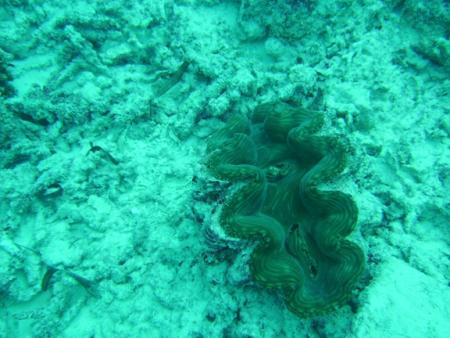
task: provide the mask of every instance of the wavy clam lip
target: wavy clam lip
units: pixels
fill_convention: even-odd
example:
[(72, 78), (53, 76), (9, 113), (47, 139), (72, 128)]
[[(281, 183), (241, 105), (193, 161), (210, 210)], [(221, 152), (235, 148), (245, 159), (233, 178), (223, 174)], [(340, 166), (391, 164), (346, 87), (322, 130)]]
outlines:
[(323, 114), (281, 103), (272, 105), (263, 105), (256, 108), (251, 121), (242, 116), (234, 116), (223, 129), (219, 130), (209, 138), (207, 166), (212, 175), (219, 179), (235, 182), (241, 182), (242, 186), (227, 199), (222, 208), (220, 219), (221, 225), (229, 236), (257, 241), (257, 245), (252, 254), (250, 265), (252, 275), (256, 282), (265, 287), (279, 290), (289, 310), (300, 317), (308, 317), (327, 313), (347, 301), (364, 267), (364, 255), (359, 247), (345, 238), (353, 231), (357, 221), (358, 210), (351, 196), (342, 192), (320, 190), (319, 184), (333, 179), (344, 169), (346, 161), (346, 150), (336, 137), (318, 135), (323, 123)]

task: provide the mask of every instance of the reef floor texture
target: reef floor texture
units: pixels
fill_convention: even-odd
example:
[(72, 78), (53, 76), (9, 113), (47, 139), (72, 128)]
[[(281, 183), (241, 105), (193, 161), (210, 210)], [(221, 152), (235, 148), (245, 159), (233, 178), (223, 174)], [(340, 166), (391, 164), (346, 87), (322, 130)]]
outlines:
[(450, 6), (445, 0), (126, 0), (64, 2), (52, 0), (0, 0), (0, 338), (85, 337), (227, 338), (362, 337), (447, 338), (450, 331)]

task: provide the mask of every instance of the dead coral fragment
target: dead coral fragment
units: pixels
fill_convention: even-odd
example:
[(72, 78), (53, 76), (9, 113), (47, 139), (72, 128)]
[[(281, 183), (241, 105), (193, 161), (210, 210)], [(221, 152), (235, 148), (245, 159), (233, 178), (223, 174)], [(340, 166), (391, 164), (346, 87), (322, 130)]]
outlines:
[(343, 170), (345, 163), (345, 149), (335, 138), (315, 135), (324, 122), (321, 114), (283, 104), (259, 106), (251, 122), (240, 116), (232, 118), (226, 127), (211, 136), (208, 146), (207, 166), (215, 177), (223, 180), (244, 182), (243, 186), (230, 197), (223, 206), (220, 223), (229, 236), (256, 240), (258, 244), (252, 255), (250, 268), (254, 279), (264, 287), (279, 289), (289, 309), (298, 316), (305, 317), (323, 314), (330, 311), (347, 300), (364, 266), (364, 257), (360, 247), (345, 239), (353, 230), (357, 220), (357, 207), (349, 195), (335, 191), (325, 191), (318, 188), (319, 184), (332, 179)]

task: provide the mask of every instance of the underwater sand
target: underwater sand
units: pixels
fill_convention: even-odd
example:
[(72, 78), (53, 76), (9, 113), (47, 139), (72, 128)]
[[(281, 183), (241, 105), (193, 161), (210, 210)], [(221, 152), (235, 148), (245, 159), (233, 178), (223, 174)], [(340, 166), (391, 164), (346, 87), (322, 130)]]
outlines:
[[(217, 0), (77, 1), (69, 4), (51, 0), (1, 0), (0, 5), (0, 285), (0, 337), (332, 337), (450, 337), (450, 149), (450, 15), (448, 1), (434, 0), (261, 0), (221, 1)], [(349, 167), (332, 186), (353, 196), (359, 208), (359, 223), (350, 238), (365, 250), (366, 267), (351, 300), (332, 314), (303, 320), (288, 311), (277, 294), (253, 283), (247, 266), (252, 244), (226, 237), (218, 224), (219, 206), (226, 193), (225, 185), (212, 178), (203, 166), (207, 137), (234, 114), (249, 114), (259, 103), (285, 101), (326, 112), (326, 134), (340, 135), (352, 146)]]

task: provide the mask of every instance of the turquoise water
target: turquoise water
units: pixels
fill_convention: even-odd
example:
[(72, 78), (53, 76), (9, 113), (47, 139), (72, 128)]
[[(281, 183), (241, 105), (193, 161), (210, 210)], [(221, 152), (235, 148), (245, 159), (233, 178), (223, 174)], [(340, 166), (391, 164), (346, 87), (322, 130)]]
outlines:
[(0, 337), (170, 337), (328, 337), (449, 337), (450, 328), (450, 236), (450, 136), (450, 14), (447, 0), (229, 0), (76, 1), (0, 0)]

